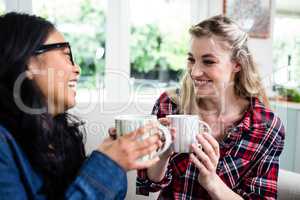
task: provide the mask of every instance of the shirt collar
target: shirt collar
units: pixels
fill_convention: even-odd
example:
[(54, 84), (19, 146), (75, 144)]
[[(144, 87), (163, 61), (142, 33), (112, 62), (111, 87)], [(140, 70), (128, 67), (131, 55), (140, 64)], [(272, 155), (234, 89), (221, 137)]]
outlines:
[(233, 127), (228, 130), (228, 134), (224, 140), (220, 142), (220, 145), (225, 147), (228, 148), (233, 145), (242, 138), (242, 134), (246, 132), (248, 134), (254, 129), (265, 129), (266, 127), (266, 122), (262, 119), (264, 118), (263, 113), (265, 112), (263, 112), (266, 108), (262, 102), (256, 97), (253, 97), (248, 100), (250, 100), (250, 104), (248, 108), (245, 112), (243, 117), (239, 124)]

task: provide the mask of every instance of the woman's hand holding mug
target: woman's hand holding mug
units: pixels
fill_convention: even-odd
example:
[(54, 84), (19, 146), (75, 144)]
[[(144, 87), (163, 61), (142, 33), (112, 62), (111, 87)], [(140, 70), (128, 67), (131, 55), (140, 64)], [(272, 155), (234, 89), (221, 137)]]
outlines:
[[(153, 165), (158, 161), (160, 156), (164, 156), (167, 153), (172, 142), (172, 138), (171, 131), (166, 127), (161, 125), (157, 120), (156, 116), (152, 115), (122, 115), (115, 118), (115, 128), (110, 128), (109, 131), (110, 138), (106, 140), (109, 141), (106, 146), (110, 148), (110, 154), (114, 160), (122, 166), (126, 170), (138, 169), (147, 168)], [(111, 143), (112, 144), (116, 144), (113, 150)]]
[(126, 171), (137, 169), (147, 168), (151, 166), (156, 163), (160, 159), (157, 157), (153, 157), (155, 158), (145, 161), (140, 161), (139, 158), (149, 154), (162, 146), (162, 141), (161, 143), (159, 134), (154, 134), (144, 140), (137, 140), (144, 134), (155, 127), (150, 125), (148, 126), (142, 127), (129, 133), (115, 139), (116, 133), (116, 129), (112, 128), (109, 131), (111, 137), (104, 140), (104, 142), (99, 146), (98, 150), (105, 154), (117, 163)]

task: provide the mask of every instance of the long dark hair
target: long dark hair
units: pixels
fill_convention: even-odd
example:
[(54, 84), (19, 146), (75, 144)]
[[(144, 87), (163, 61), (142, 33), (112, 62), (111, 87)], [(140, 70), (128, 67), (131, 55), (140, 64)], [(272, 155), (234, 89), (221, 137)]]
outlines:
[(45, 41), (51, 32), (55, 31), (54, 25), (45, 19), (32, 15), (11, 12), (4, 15), (0, 16), (0, 92), (1, 96), (0, 101), (0, 124), (7, 128), (20, 146), (27, 156), (34, 170), (41, 175), (44, 181), (42, 191), (50, 199), (62, 199), (65, 191), (70, 183), (75, 179), (77, 173), (85, 158), (85, 154), (83, 142), (84, 138), (84, 130), (80, 128), (80, 120), (74, 116), (67, 113), (63, 113), (53, 117), (49, 113), (45, 112), (41, 114), (32, 114), (23, 111), (16, 103), (16, 98), (20, 98), (26, 106), (33, 108), (41, 108), (46, 106), (43, 95), (33, 81), (26, 78), (22, 83), (20, 93), (14, 93), (14, 86), (18, 78), (28, 70), (27, 64), (37, 48)]

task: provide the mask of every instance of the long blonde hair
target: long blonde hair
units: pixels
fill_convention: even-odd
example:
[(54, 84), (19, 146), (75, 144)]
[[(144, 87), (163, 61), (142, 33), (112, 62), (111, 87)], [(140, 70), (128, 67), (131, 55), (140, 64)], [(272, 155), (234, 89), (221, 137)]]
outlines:
[[(261, 80), (257, 67), (249, 50), (247, 44), (248, 38), (248, 34), (242, 30), (240, 28), (237, 24), (230, 19), (226, 17), (221, 15), (217, 15), (201, 22), (191, 27), (189, 31), (192, 37), (209, 37), (216, 36), (229, 44), (230, 49), (232, 53), (232, 58), (230, 58), (240, 64), (241, 70), (235, 75), (234, 82), (234, 91), (237, 96), (244, 98), (256, 97), (260, 98), (268, 108), (269, 104), (264, 87)], [(179, 107), (180, 113), (193, 114), (197, 105), (196, 100), (196, 96), (193, 85), (190, 75), (186, 72), (182, 79), (181, 84), (180, 96), (173, 91), (169, 91), (167, 92), (171, 98)]]

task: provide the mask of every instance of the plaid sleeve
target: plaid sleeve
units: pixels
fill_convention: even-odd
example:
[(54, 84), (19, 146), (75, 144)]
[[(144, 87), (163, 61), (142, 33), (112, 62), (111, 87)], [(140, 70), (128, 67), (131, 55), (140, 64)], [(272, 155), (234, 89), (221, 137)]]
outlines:
[[(136, 194), (149, 196), (149, 192), (156, 192), (169, 185), (172, 179), (172, 170), (170, 166), (171, 165), (169, 165), (166, 173), (163, 179), (159, 182), (154, 182), (149, 179), (147, 175), (147, 169), (139, 170), (137, 171), (136, 190)], [(177, 107), (175, 103), (169, 98), (166, 92), (164, 92), (159, 98), (156, 102), (153, 108), (152, 113), (152, 114), (157, 115), (158, 119), (164, 117), (169, 114), (176, 114), (177, 112)]]
[(278, 117), (274, 117), (266, 135), (269, 138), (264, 138), (260, 145), (268, 146), (267, 151), (260, 157), (255, 165), (247, 177), (243, 179), (239, 187), (234, 190), (245, 199), (252, 200), (258, 200), (262, 199), (267, 200), (273, 200), (277, 199), (277, 185), (279, 165), (279, 157), (283, 149), (284, 143), (284, 128), (282, 123)]
[(149, 196), (149, 192), (156, 192), (166, 187), (171, 183), (172, 177), (172, 171), (169, 165), (166, 173), (163, 179), (159, 182), (154, 182), (149, 179), (147, 175), (147, 169), (142, 170), (138, 170), (137, 174), (136, 187), (136, 194), (141, 195)]
[(162, 118), (166, 116), (167, 115), (174, 114), (178, 114), (178, 107), (168, 96), (166, 92), (165, 92), (161, 94), (161, 95), (154, 105), (153, 109), (152, 110), (152, 114), (157, 115), (158, 118)]

